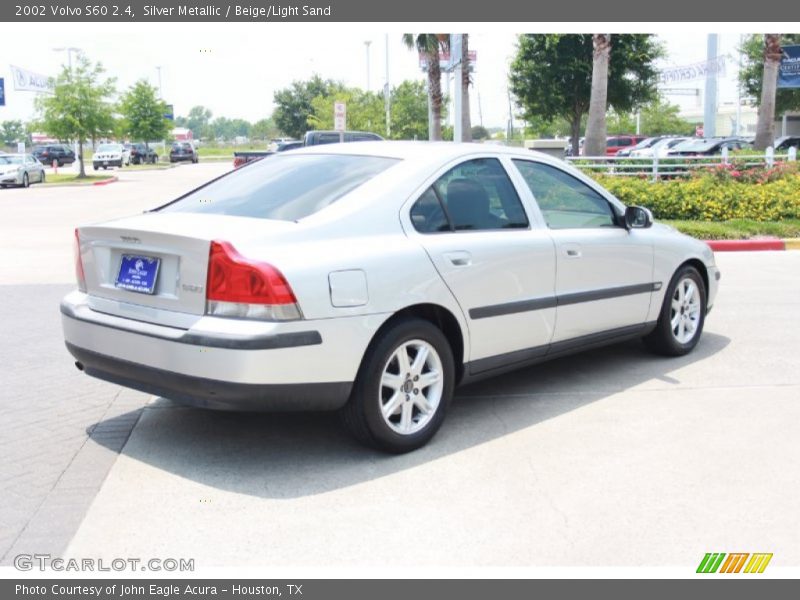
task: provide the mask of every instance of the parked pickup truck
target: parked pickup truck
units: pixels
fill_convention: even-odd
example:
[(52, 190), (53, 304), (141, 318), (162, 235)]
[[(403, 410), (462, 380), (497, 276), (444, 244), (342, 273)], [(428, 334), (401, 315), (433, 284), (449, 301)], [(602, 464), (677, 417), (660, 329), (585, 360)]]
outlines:
[(310, 131), (305, 134), (303, 141), (285, 141), (278, 144), (276, 150), (234, 152), (234, 169), (248, 163), (256, 161), (273, 154), (301, 147), (335, 143), (340, 143), (362, 141), (380, 141), (384, 139), (380, 136), (371, 132), (349, 131)]

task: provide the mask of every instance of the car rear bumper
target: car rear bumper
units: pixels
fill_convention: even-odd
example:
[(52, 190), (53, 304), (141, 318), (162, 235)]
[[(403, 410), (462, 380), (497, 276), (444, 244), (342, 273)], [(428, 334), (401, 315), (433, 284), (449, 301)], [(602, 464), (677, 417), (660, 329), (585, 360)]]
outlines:
[(131, 362), (81, 348), (67, 342), (66, 347), (76, 360), (76, 365), (88, 375), (113, 383), (180, 402), (188, 405), (215, 409), (249, 411), (293, 411), (336, 410), (345, 404), (350, 394), (352, 382), (335, 382), (288, 384), (247, 384), (187, 375)]
[(89, 295), (76, 291), (65, 297), (61, 304), (62, 324), (67, 348), (87, 374), (128, 387), (190, 404), (208, 407), (245, 410), (333, 410), (345, 405), (366, 348), (374, 333), (387, 316), (381, 315), (273, 323), (227, 319), (198, 315), (195, 324), (186, 329), (135, 320), (92, 310)]

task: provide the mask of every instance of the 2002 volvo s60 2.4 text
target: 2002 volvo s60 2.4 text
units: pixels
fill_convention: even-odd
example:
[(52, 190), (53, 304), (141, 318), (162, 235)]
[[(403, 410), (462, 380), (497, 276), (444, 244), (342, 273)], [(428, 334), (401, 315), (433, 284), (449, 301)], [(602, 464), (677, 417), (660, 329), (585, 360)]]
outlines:
[(367, 142), (310, 148), (270, 157), (216, 179), (166, 205), (140, 215), (80, 228), (75, 232), (78, 290), (63, 298), (61, 309), (66, 344), (80, 368), (92, 376), (201, 407), (249, 410), (340, 410), (347, 427), (363, 443), (392, 452), (409, 451), (426, 443), (441, 425), (456, 385), (585, 348), (638, 336), (661, 355), (682, 355), (696, 347), (720, 277), (709, 246), (654, 222), (648, 209), (625, 206), (594, 181), (560, 161), (528, 151), (467, 144), (392, 142)]

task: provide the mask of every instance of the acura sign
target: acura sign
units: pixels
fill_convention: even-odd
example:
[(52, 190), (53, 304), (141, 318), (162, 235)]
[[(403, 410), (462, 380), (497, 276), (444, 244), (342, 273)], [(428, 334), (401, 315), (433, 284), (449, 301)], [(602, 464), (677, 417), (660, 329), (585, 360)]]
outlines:
[(15, 91), (22, 91), (44, 92), (49, 93), (53, 91), (54, 84), (50, 77), (11, 65), (10, 65)]

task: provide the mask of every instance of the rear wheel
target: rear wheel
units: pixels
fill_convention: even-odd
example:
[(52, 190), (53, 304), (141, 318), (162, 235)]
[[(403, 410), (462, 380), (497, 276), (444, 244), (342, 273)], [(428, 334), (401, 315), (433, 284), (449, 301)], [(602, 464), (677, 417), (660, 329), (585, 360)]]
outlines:
[(687, 265), (680, 268), (673, 276), (668, 287), (656, 327), (644, 340), (648, 348), (657, 353), (669, 356), (680, 356), (689, 353), (698, 343), (703, 330), (707, 299), (704, 281), (696, 268)]
[(24, 188), (28, 188), (30, 184), (28, 174), (24, 173), (21, 186)]
[(351, 433), (363, 444), (392, 453), (404, 453), (421, 447), (432, 438), (442, 423), (453, 394), (455, 374), (454, 359), (449, 343), (441, 331), (429, 322), (419, 319), (405, 319), (393, 325), (370, 345), (360, 369), (348, 403), (342, 410), (342, 420)]

